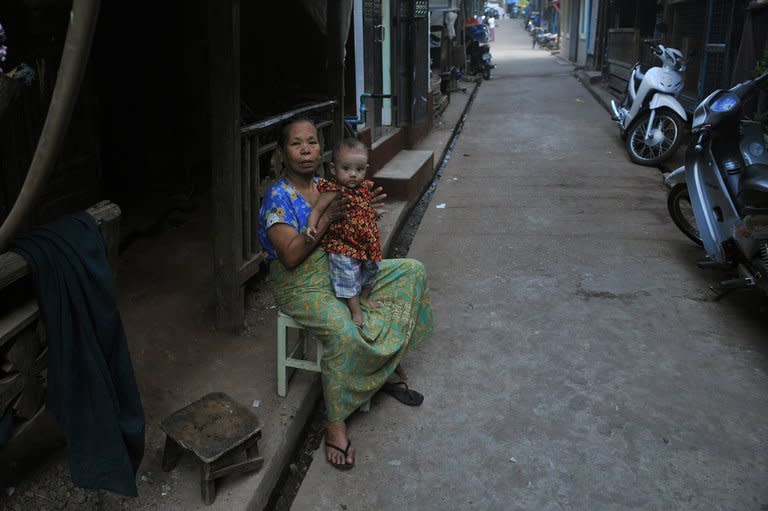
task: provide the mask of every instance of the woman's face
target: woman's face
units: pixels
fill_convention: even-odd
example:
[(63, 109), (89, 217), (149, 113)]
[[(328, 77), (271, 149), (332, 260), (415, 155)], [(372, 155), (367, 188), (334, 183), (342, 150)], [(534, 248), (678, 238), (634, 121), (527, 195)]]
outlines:
[(287, 172), (302, 175), (313, 175), (319, 163), (321, 154), (321, 150), (316, 128), (309, 122), (305, 121), (301, 121), (289, 125), (285, 140), (285, 145), (282, 149), (283, 160)]

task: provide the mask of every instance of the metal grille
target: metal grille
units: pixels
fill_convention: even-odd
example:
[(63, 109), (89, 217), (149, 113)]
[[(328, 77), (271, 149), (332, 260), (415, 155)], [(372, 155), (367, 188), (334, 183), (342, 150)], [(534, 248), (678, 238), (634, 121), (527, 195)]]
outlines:
[(707, 56), (706, 69), (703, 86), (704, 86), (703, 95), (707, 95), (712, 91), (723, 86), (723, 76), (725, 61), (725, 54), (718, 52), (719, 53), (708, 52)]
[(712, 0), (712, 14), (710, 24), (710, 34), (709, 43), (727, 43), (727, 36), (731, 6), (731, 0)]
[(706, 2), (686, 2), (684, 3), (674, 4), (675, 12), (676, 34), (683, 37), (689, 37), (702, 39), (706, 28)]

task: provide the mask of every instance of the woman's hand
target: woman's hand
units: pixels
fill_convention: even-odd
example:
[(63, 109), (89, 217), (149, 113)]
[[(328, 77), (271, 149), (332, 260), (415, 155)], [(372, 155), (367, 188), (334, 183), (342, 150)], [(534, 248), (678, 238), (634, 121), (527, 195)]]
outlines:
[(370, 186), (372, 190), (372, 198), (370, 202), (370, 206), (374, 209), (377, 219), (381, 218), (384, 214), (386, 212), (385, 207), (385, 202), (387, 195), (383, 192), (383, 188), (379, 186), (374, 188), (373, 182)]
[(347, 202), (339, 192), (324, 192), (319, 197), (308, 220), (308, 229), (305, 233), (301, 234), (295, 229), (287, 224), (275, 224), (266, 232), (282, 264), (289, 269), (293, 268), (302, 263), (315, 248), (332, 223), (346, 216)]
[(327, 192), (322, 195), (318, 203), (322, 202), (325, 195), (328, 197), (328, 203), (321, 215), (321, 219), (330, 224), (343, 218), (346, 216), (347, 204), (347, 199), (343, 197), (340, 192), (328, 193)]

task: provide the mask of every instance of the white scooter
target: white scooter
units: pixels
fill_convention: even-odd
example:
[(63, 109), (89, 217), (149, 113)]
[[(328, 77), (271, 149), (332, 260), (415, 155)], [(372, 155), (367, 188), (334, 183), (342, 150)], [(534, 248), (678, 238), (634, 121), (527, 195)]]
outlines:
[(662, 67), (652, 67), (642, 74), (639, 61), (633, 68), (627, 86), (627, 90), (621, 104), (611, 101), (612, 118), (620, 127), (622, 139), (626, 140), (626, 148), (631, 160), (635, 163), (643, 165), (656, 165), (670, 157), (675, 152), (681, 141), (684, 123), (687, 119), (686, 112), (676, 97), (682, 90), (684, 83), (683, 72), (686, 66), (682, 53), (676, 49), (648, 43), (654, 54), (662, 63)]

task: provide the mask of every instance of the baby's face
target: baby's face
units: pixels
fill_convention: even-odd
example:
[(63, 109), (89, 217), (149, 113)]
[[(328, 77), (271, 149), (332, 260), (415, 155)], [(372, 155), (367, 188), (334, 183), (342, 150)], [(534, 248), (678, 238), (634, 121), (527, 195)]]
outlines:
[(355, 188), (361, 184), (365, 178), (368, 165), (367, 156), (367, 151), (342, 147), (337, 154), (337, 159), (332, 167), (332, 172), (338, 183), (346, 187)]

